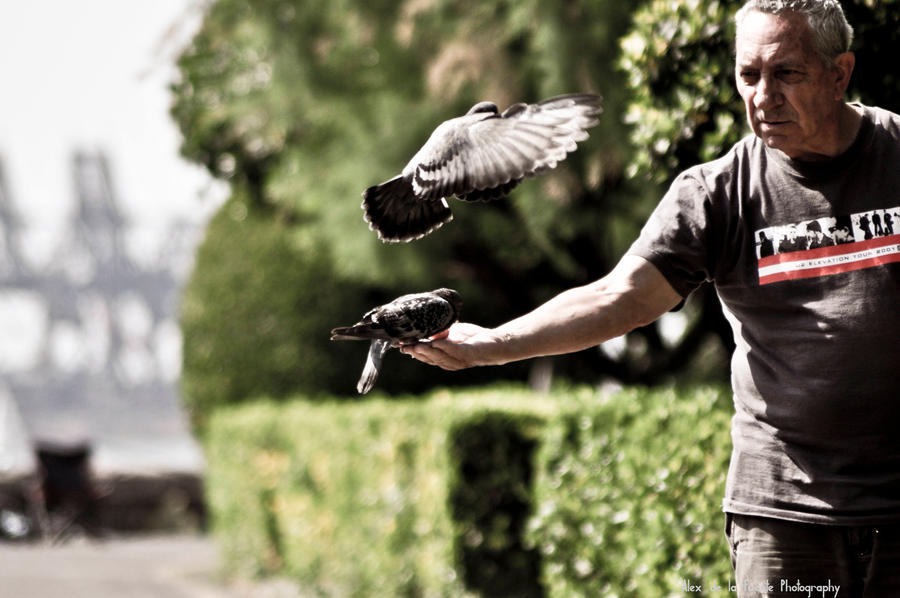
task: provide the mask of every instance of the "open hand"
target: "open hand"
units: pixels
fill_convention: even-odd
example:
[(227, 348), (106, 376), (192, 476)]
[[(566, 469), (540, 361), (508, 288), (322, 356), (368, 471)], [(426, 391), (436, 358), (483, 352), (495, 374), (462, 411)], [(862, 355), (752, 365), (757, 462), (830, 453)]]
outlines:
[(426, 341), (402, 346), (400, 350), (404, 353), (420, 361), (448, 370), (454, 371), (480, 365), (487, 365), (495, 362), (488, 358), (490, 347), (495, 341), (491, 330), (469, 323), (456, 323), (447, 330)]

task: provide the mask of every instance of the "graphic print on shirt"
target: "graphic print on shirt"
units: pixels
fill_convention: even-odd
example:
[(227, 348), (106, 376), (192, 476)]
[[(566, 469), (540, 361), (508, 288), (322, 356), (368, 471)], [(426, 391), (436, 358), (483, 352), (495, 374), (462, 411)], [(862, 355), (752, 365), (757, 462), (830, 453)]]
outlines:
[(900, 206), (894, 208), (856, 213), (848, 216), (829, 217), (761, 229), (757, 231), (755, 237), (758, 262), (759, 284), (764, 285), (787, 280), (817, 277), (873, 267), (900, 261)]

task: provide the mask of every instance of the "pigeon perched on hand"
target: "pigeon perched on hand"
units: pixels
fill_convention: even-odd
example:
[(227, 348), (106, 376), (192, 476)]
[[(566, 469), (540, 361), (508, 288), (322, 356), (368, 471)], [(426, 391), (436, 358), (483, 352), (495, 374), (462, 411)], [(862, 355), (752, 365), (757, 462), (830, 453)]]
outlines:
[(367, 360), (357, 387), (359, 394), (365, 394), (371, 390), (378, 376), (384, 356), (389, 348), (421, 341), (446, 330), (459, 318), (462, 302), (460, 295), (453, 289), (441, 288), (430, 292), (404, 295), (388, 303), (375, 308), (366, 313), (360, 321), (353, 326), (336, 328), (331, 331), (331, 340), (371, 340)]
[(599, 123), (595, 116), (601, 111), (600, 96), (592, 94), (572, 94), (551, 98), (535, 104), (516, 103), (501, 113), (493, 102), (479, 102), (463, 116), (446, 121), (438, 126), (424, 145), (396, 177), (363, 191), (365, 219), (383, 242), (403, 242), (421, 238), (453, 218), (446, 198), (452, 196), (469, 201), (489, 200), (504, 197), (523, 179), (553, 168), (576, 148), (576, 143), (588, 138), (587, 129)]

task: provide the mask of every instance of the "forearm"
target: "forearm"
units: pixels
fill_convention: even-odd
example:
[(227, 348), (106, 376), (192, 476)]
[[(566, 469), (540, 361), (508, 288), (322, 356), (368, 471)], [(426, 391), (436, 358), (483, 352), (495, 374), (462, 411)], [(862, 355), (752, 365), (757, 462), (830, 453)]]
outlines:
[(638, 326), (648, 323), (636, 306), (623, 295), (623, 289), (612, 286), (606, 278), (590, 284), (565, 291), (529, 313), (490, 331), (497, 339), (497, 361), (503, 363), (540, 356), (563, 354), (585, 349), (626, 333)]
[(428, 363), (452, 370), (481, 365), (497, 365), (538, 356), (560, 354), (586, 349), (652, 321), (676, 305), (681, 299), (655, 267), (639, 257), (626, 256), (609, 275), (593, 283), (565, 291), (531, 312), (494, 329), (487, 329), (469, 324), (458, 324), (451, 328), (446, 339), (402, 348), (403, 352)]

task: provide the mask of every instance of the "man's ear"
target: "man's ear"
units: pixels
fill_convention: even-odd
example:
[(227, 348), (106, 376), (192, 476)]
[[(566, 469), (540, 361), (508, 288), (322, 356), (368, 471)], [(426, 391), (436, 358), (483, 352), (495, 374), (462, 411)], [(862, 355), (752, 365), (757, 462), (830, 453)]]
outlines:
[(835, 73), (834, 86), (835, 100), (840, 100), (844, 95), (849, 84), (850, 78), (855, 65), (855, 55), (851, 52), (846, 52), (837, 56), (834, 61), (834, 67)]

